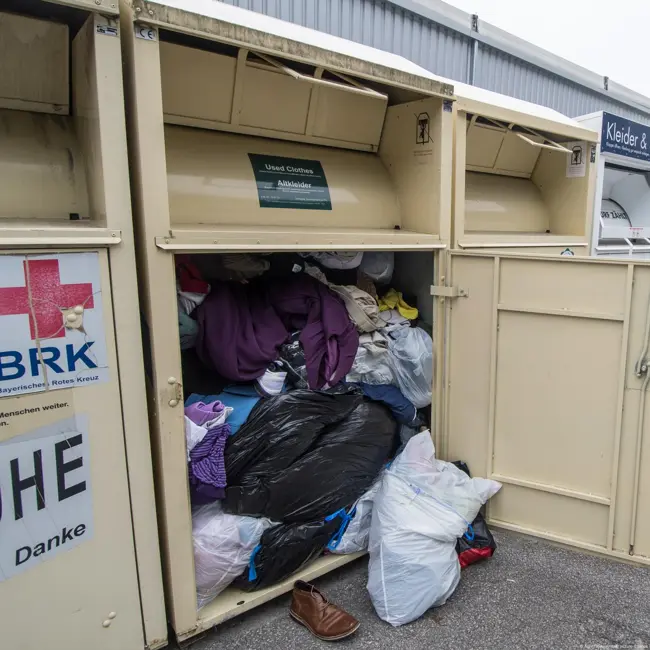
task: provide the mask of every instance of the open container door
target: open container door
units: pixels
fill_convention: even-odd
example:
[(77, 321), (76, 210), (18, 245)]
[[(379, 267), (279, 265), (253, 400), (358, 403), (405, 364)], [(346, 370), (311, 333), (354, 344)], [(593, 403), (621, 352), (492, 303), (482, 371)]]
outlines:
[[(314, 579), (357, 556), (322, 556), (290, 579), (269, 588), (249, 593), (229, 588), (198, 611), (197, 604), (184, 420), (174, 254), (268, 253), (330, 251), (416, 251), (431, 261), (421, 278), (431, 305), (430, 289), (442, 266), (433, 262), (449, 241), (451, 185), (452, 87), (400, 57), (220, 3), (186, 2), (164, 4), (134, 1), (122, 5), (132, 169), (145, 326), (151, 349), (150, 393), (153, 441), (156, 457), (156, 483), (165, 560), (166, 591), (172, 626), (181, 641), (289, 591), (295, 579)], [(394, 109), (401, 103), (422, 98), (422, 115), (399, 116)]]
[(455, 122), (453, 224), (453, 248), (471, 250), (491, 248), (517, 250), (533, 253), (576, 255), (588, 255), (595, 183), (595, 158), (598, 133), (551, 109), (464, 84), (456, 84)]
[(597, 174), (591, 247), (591, 255), (620, 258), (650, 259), (650, 152), (647, 145), (650, 140), (650, 127), (610, 113), (599, 112), (576, 118), (583, 126), (597, 130), (601, 134), (596, 161)]
[(450, 307), (447, 326), (445, 422), (445, 457), (465, 459), (473, 470), (503, 483), (503, 489), (488, 504), (488, 521), (498, 526), (639, 563), (650, 564), (650, 463), (650, 439), (647, 395), (649, 355), (650, 264), (622, 263), (595, 259), (452, 251), (448, 268), (449, 280), (459, 296)]
[(0, 11), (0, 354), (0, 625), (4, 647), (11, 648), (64, 647), (77, 650), (157, 648), (165, 644), (167, 635), (162, 586), (144, 384), (123, 105), (120, 46), (116, 4), (101, 9), (109, 16), (95, 14), (96, 3), (68, 1), (59, 5), (42, 2), (3, 2)]

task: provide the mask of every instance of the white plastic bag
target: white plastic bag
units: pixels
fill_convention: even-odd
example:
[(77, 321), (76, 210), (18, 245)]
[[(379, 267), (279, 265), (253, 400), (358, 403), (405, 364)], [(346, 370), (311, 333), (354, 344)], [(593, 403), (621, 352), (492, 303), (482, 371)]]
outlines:
[(367, 492), (362, 495), (353, 508), (352, 513), (352, 517), (340, 540), (337, 544), (328, 546), (328, 550), (335, 554), (349, 554), (367, 551), (372, 515), (374, 500), (379, 490), (381, 483), (381, 476)]
[(460, 566), (455, 549), (456, 539), (463, 535), (469, 524), (476, 516), (481, 506), (501, 488), (500, 484), (491, 480), (469, 477), (450, 463), (435, 459), (435, 451), (429, 431), (425, 431), (413, 437), (389, 469), (385, 471), (380, 489), (375, 499), (369, 541), (369, 574), (367, 587), (378, 617), (396, 627), (417, 619), (432, 607), (443, 605), (456, 588), (460, 578)]
[(389, 350), (392, 356), (392, 363), (393, 371), (400, 389), (406, 398), (413, 403), (416, 408), (422, 408), (431, 405), (433, 380), (433, 349), (432, 340), (428, 333), (420, 328), (403, 327), (391, 331), (389, 337)]
[(258, 544), (263, 533), (272, 523), (269, 519), (232, 515), (223, 512), (220, 503), (216, 502), (197, 509), (193, 514), (193, 533), (195, 568), (198, 609), (211, 601), (232, 583), (244, 570), (248, 564), (252, 552)]

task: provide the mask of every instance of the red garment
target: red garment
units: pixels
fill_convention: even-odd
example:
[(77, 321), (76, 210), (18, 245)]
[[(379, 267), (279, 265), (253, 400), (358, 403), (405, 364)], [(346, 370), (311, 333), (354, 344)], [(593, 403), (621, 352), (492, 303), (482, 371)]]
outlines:
[(482, 548), (470, 548), (461, 552), (458, 556), (461, 568), (465, 568), (470, 565), (493, 556), (494, 550), (492, 547), (484, 547)]
[(176, 270), (178, 283), (181, 291), (193, 293), (207, 294), (211, 288), (208, 282), (204, 281), (198, 268), (190, 259), (188, 255), (176, 255)]

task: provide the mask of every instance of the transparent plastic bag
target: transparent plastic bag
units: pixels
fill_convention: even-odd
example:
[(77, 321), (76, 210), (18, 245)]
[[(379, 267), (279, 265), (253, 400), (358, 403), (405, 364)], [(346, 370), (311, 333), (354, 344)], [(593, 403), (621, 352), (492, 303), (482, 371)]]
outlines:
[(390, 251), (376, 252), (365, 252), (362, 260), (360, 266), (361, 271), (363, 272), (373, 280), (380, 284), (389, 284), (392, 278), (394, 269), (394, 252)]
[(259, 543), (263, 532), (274, 524), (270, 520), (263, 518), (252, 518), (224, 513), (219, 502), (196, 509), (193, 514), (193, 537), (198, 609), (211, 601), (230, 585), (247, 567), (252, 552)]
[(374, 501), (381, 484), (381, 476), (373, 485), (358, 501), (354, 506), (348, 516), (350, 520), (340, 539), (333, 540), (328, 546), (328, 550), (332, 553), (337, 554), (350, 554), (367, 551)]
[(403, 327), (391, 331), (389, 337), (389, 350), (392, 356), (392, 364), (394, 375), (403, 394), (417, 408), (422, 408), (431, 405), (433, 380), (433, 347), (432, 340), (428, 333), (420, 328)]
[(369, 572), (367, 588), (378, 616), (395, 627), (416, 620), (432, 607), (443, 605), (456, 588), (460, 578), (460, 565), (455, 548), (457, 538), (463, 535), (469, 523), (474, 520), (481, 506), (501, 488), (499, 483), (485, 479), (472, 479), (450, 463), (437, 460), (429, 431), (425, 431), (413, 437), (408, 443), (404, 451), (385, 472), (380, 489), (375, 499), (369, 541)]

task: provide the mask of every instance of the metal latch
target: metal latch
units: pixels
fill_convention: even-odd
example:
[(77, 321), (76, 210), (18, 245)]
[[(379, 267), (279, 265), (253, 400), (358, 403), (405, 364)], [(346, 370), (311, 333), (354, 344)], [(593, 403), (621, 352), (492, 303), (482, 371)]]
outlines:
[(449, 298), (468, 297), (469, 295), (467, 290), (460, 288), (456, 287), (452, 287), (437, 285), (432, 285), (430, 289), (431, 295), (443, 298)]

